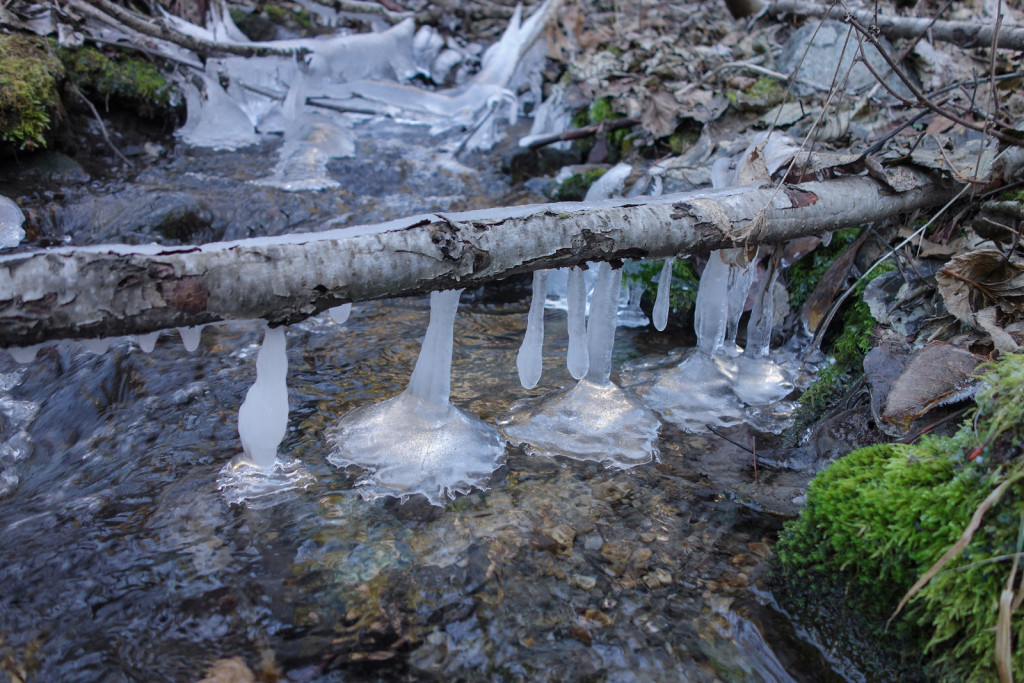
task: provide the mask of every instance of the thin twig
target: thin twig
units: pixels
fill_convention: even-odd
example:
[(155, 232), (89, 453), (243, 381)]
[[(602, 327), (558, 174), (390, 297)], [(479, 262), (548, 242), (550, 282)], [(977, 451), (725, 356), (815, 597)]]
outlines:
[(732, 439), (721, 432), (709, 423), (705, 423), (706, 428), (719, 437), (749, 453), (756, 455), (755, 451), (748, 447)]
[(573, 140), (591, 136), (596, 134), (602, 130), (608, 132), (641, 124), (640, 118), (630, 117), (616, 119), (604, 121), (579, 128), (572, 129), (559, 133), (549, 135), (532, 141), (526, 146), (530, 149), (535, 149), (546, 146), (555, 142)]
[[(886, 50), (881, 47), (876, 37), (863, 26), (852, 13), (847, 12), (845, 20), (849, 23), (874, 46), (896, 75), (902, 81), (921, 104), (941, 115), (972, 130), (984, 133), (986, 132), (986, 126), (982, 126), (941, 108), (933, 102), (900, 70)], [(994, 130), (989, 132), (1004, 143), (1016, 146), (1024, 146), (1024, 139), (998, 130)], [(895, 97), (906, 103), (906, 99), (894, 92), (884, 81), (880, 81), (886, 89)]]
[(130, 166), (131, 162), (114, 144), (110, 137), (107, 129), (98, 111), (90, 100), (76, 88), (74, 90), (79, 100), (85, 104), (92, 113), (99, 125), (102, 136), (109, 147), (114, 153), (118, 157), (123, 161)]

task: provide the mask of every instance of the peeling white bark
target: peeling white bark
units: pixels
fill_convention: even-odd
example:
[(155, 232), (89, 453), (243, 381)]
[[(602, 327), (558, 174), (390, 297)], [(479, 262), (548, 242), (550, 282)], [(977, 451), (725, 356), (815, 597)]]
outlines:
[(516, 274), (601, 260), (657, 258), (733, 246), (758, 212), (766, 206), (764, 229), (756, 232), (759, 242), (774, 243), (870, 222), (895, 214), (942, 203), (950, 197), (949, 188), (924, 176), (920, 188), (897, 194), (869, 177), (851, 177), (784, 187), (778, 191), (751, 187), (623, 200), (525, 206), (451, 214), (422, 215), (379, 225), (187, 247), (134, 247), (119, 245), (52, 249), (0, 257), (0, 347), (26, 346), (54, 338), (83, 338), (135, 334), (224, 320), (264, 318), (272, 324), (292, 323), (339, 304), (477, 285)]

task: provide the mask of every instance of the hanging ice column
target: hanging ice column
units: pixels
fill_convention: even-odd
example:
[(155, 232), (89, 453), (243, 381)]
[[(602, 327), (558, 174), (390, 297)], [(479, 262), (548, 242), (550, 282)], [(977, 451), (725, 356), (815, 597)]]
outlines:
[(793, 390), (794, 384), (790, 375), (769, 357), (770, 344), (774, 314), (774, 286), (779, 273), (782, 249), (776, 246), (767, 260), (766, 271), (756, 292), (747, 328), (746, 346), (741, 356), (735, 359), (735, 372), (730, 378), (735, 393), (745, 404), (758, 406), (770, 404), (782, 399)]
[(355, 465), (369, 470), (357, 483), (364, 497), (371, 499), (389, 495), (404, 498), (419, 492), (435, 505), (442, 505), (446, 498), (481, 486), (498, 466), (506, 445), (498, 430), (471, 414), (453, 405), (449, 400), (454, 323), (461, 289), (432, 293), (430, 320), (418, 359), (406, 390), (392, 398), (380, 403), (355, 409), (346, 414), (326, 434), (333, 449), (327, 460), (339, 467)]
[(626, 468), (648, 462), (657, 455), (657, 434), (660, 423), (656, 416), (635, 397), (610, 381), (611, 362), (617, 318), (617, 307), (621, 285), (621, 269), (612, 269), (607, 263), (600, 263), (591, 302), (590, 315), (587, 325), (587, 340), (589, 367), (584, 378), (572, 386), (513, 404), (510, 414), (498, 422), (510, 442), (525, 444), (527, 452), (536, 455), (562, 455), (578, 459), (601, 462), (613, 467)]
[(287, 364), (285, 328), (266, 328), (256, 362), (256, 380), (248, 391), (239, 411), (238, 430), (244, 453), (236, 458), (223, 469), (218, 480), (218, 488), (223, 491), (229, 503), (237, 504), (245, 502), (251, 507), (266, 507), (280, 501), (279, 494), (299, 488), (306, 488), (314, 481), (298, 460), (279, 458), (278, 448), (286, 433), (288, 417)]

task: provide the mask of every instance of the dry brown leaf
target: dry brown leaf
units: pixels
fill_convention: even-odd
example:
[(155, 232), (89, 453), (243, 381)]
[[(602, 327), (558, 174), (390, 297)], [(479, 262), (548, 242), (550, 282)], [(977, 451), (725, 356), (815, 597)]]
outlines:
[(882, 417), (886, 422), (907, 429), (912, 421), (937, 406), (962, 400), (973, 393), (978, 383), (974, 373), (978, 365), (985, 362), (987, 358), (946, 342), (934, 342), (927, 345), (913, 357), (909, 364), (892, 385), (887, 395)]
[(800, 310), (800, 318), (806, 331), (813, 334), (816, 330), (837, 296), (846, 288), (847, 279), (854, 264), (857, 254), (867, 237), (869, 233), (864, 230), (842, 253), (830, 266)]
[(997, 350), (1004, 353), (1016, 353), (1020, 352), (1020, 348), (1008, 332), (1001, 327), (998, 322), (998, 312), (997, 308), (993, 306), (977, 312), (975, 318), (978, 326), (990, 335)]
[(237, 656), (216, 661), (206, 672), (206, 676), (198, 681), (198, 683), (256, 683), (255, 676), (242, 658)]
[(978, 324), (975, 316), (977, 312), (994, 305), (999, 307), (1004, 313), (1013, 314), (1024, 312), (1024, 266), (1014, 261), (1007, 260), (1000, 251), (993, 249), (979, 249), (953, 258), (936, 275), (938, 288), (948, 311), (963, 323), (974, 326)]
[(641, 118), (643, 127), (657, 137), (664, 137), (673, 133), (678, 125), (677, 113), (680, 107), (676, 100), (670, 93), (662, 92), (650, 93), (643, 107)]

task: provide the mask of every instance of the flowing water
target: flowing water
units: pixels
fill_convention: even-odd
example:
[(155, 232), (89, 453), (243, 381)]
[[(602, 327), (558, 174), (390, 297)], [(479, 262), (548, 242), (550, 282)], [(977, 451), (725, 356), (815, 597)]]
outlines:
[[(98, 356), (74, 341), (43, 348), (28, 365), (0, 355), (0, 673), (40, 680), (193, 680), (217, 660), (241, 655), (254, 670), (279, 671), (288, 680), (548, 680), (824, 681), (840, 679), (814, 645), (803, 639), (758, 585), (776, 533), (807, 477), (752, 468), (750, 454), (714, 436), (688, 434), (664, 423), (657, 444), (660, 459), (626, 471), (568, 458), (533, 457), (511, 446), (487, 487), (435, 508), (422, 498), (365, 500), (354, 485), (363, 471), (333, 467), (325, 434), (347, 411), (391, 398), (407, 387), (427, 324), (427, 297), (355, 304), (343, 326), (326, 313), (287, 329), (288, 422), (278, 456), (297, 460), (315, 482), (285, 495), (272, 507), (230, 505), (217, 484), (222, 471), (240, 452), (238, 411), (253, 382), (264, 327), (256, 322), (207, 326), (191, 353), (173, 330), (162, 333), (149, 354), (133, 341), (116, 340)], [(205, 203), (203, 229), (220, 237), (239, 236), (252, 226), (269, 232), (308, 229), (333, 211), (346, 222), (379, 220), (422, 211), (518, 202), (487, 160), (469, 177), (460, 162), (441, 164), (411, 136), (360, 140), (360, 155), (328, 166), (344, 192), (303, 195), (245, 183), (274, 166), (274, 149), (262, 147), (220, 156), (172, 150), (166, 160), (131, 178), (62, 188), (59, 210), (38, 195), (35, 227), (49, 240), (104, 241), (126, 220), (109, 208), (148, 194), (197, 196)], [(465, 293), (455, 322), (450, 397), (453, 404), (494, 424), (517, 401), (576, 383), (566, 368), (568, 321), (563, 310), (543, 312), (542, 374), (534, 389), (523, 389), (516, 366), (530, 305), (528, 286), (506, 285)], [(648, 327), (615, 331), (611, 380), (627, 360), (666, 356), (679, 342)], [(143, 242), (154, 234), (136, 225), (128, 234)], [(396, 445), (409, 435), (387, 433)], [(91, 235), (70, 228), (93, 225)]]

